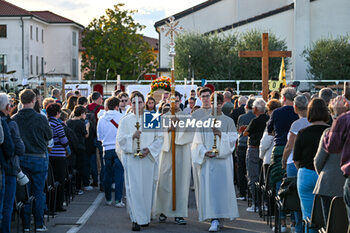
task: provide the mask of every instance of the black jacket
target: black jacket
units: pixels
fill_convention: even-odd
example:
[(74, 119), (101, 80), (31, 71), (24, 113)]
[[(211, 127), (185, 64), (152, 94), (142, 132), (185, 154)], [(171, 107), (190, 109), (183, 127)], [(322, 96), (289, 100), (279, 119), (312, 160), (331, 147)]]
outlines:
[(3, 129), (4, 140), (2, 144), (0, 146), (1, 147), (0, 152), (0, 163), (2, 167), (14, 156), (14, 144), (12, 140), (9, 127), (6, 121), (6, 120), (0, 118), (2, 127)]
[(42, 115), (34, 111), (33, 109), (25, 108), (16, 113), (12, 118), (17, 123), (20, 133), (20, 135), (25, 145), (25, 154), (42, 154), (46, 153), (47, 149), (47, 143), (53, 136), (52, 130), (49, 124), (47, 119)]
[(10, 117), (3, 115), (5, 114), (0, 113), (2, 119), (6, 121), (9, 127), (10, 132), (12, 140), (14, 144), (14, 156), (10, 158), (4, 166), (6, 175), (16, 176), (21, 169), (19, 164), (19, 160), (18, 156), (22, 156), (24, 154), (25, 148), (24, 144), (20, 136), (19, 130), (16, 122), (10, 119)]
[(238, 120), (239, 116), (246, 113), (245, 110), (245, 105), (241, 105), (241, 106), (235, 109), (234, 108), (231, 114), (231, 117), (234, 121), (237, 128)]

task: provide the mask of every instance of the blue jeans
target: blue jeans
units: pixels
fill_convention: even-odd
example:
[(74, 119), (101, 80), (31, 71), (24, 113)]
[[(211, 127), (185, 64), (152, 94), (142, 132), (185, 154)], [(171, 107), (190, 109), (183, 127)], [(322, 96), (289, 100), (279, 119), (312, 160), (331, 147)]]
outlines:
[[(291, 213), (291, 220), (292, 222), (295, 221), (295, 230), (297, 233), (301, 233), (302, 231), (302, 216), (300, 211), (294, 211), (292, 212)], [(294, 163), (289, 163), (291, 164), (287, 164), (287, 177), (290, 177), (297, 176), (298, 171), (295, 166)]]
[[(43, 220), (45, 204), (44, 191), (45, 181), (47, 176), (48, 170), (48, 157), (46, 156), (45, 158), (34, 156), (29, 156), (25, 155), (19, 157), (22, 170), (27, 176), (29, 179), (28, 187), (29, 193), (35, 197), (35, 204), (34, 208), (35, 224), (36, 228), (41, 228), (44, 224)], [(30, 211), (31, 209), (29, 204), (27, 204), (24, 209), (24, 228), (30, 228)]]
[(16, 192), (16, 176), (10, 175), (6, 175), (5, 178), (5, 193), (3, 205), (2, 216), (3, 216), (1, 225), (2, 233), (10, 233), (11, 229), (11, 220)]
[(90, 164), (90, 171), (92, 176), (93, 182), (94, 183), (98, 184), (98, 172), (97, 168), (96, 153), (92, 154), (91, 153)]
[[(297, 184), (298, 192), (300, 199), (301, 208), (303, 216), (303, 219), (306, 219), (306, 217), (311, 218), (311, 215), (314, 197), (313, 191), (317, 181), (318, 177), (317, 173), (313, 170), (312, 170), (305, 168), (299, 168), (297, 178)], [(310, 228), (309, 232), (313, 231), (314, 230)]]
[(118, 157), (114, 149), (110, 150), (104, 151), (105, 171), (104, 176), (104, 180), (105, 196), (107, 201), (111, 201), (112, 189), (111, 187), (113, 182), (112, 181), (114, 178), (115, 186), (115, 201), (120, 201), (122, 197), (123, 188), (124, 184), (124, 170), (123, 166)]
[(349, 223), (350, 221), (350, 177), (349, 177), (345, 179), (344, 190), (344, 201), (346, 205), (347, 212)]
[(5, 173), (3, 168), (0, 168), (0, 172), (1, 174), (0, 179), (1, 177), (0, 183), (1, 181), (0, 187), (1, 185), (0, 192), (0, 224), (3, 217), (2, 215), (3, 207), (5, 192)]
[(96, 153), (91, 153), (90, 155), (88, 152), (84, 158), (85, 167), (84, 165), (83, 185), (85, 186), (89, 186), (90, 184), (90, 174), (92, 174), (93, 182), (94, 183), (98, 182), (97, 178), (98, 180), (96, 157)]

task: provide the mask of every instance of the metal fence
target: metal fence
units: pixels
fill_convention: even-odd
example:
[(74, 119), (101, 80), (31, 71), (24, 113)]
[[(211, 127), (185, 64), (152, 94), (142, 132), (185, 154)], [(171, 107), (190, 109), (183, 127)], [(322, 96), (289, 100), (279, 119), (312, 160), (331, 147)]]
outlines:
[[(312, 93), (316, 93), (320, 88), (325, 87), (329, 87), (336, 91), (338, 94), (342, 89), (341, 85), (345, 82), (349, 82), (350, 80), (287, 80), (287, 84), (301, 84), (296, 86), (297, 89), (301, 91), (307, 91)], [(261, 94), (261, 87), (252, 89), (242, 88), (243, 84), (253, 84), (250, 86), (261, 86), (262, 80), (207, 80), (207, 84), (208, 83), (220, 86), (219, 90), (223, 90), (227, 87), (233, 88), (237, 95), (244, 94)], [(100, 84), (104, 85), (117, 84), (117, 80), (67, 80), (67, 84), (89, 84), (91, 87), (95, 84)], [(152, 80), (120, 80), (121, 83), (125, 85), (132, 84), (150, 84)], [(183, 84), (185, 80), (175, 80), (176, 84)], [(198, 85), (202, 84), (202, 80), (194, 80), (194, 83)], [(192, 80), (188, 80), (187, 84), (190, 88), (191, 81)]]

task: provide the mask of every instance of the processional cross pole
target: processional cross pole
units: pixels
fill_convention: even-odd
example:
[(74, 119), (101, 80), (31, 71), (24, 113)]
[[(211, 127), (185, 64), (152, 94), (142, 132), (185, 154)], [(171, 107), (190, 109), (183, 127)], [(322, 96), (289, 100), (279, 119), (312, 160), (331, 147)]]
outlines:
[[(175, 17), (172, 16), (168, 18), (169, 22), (166, 22), (166, 26), (159, 29), (163, 32), (166, 32), (165, 36), (167, 37), (170, 36), (170, 41), (169, 45), (170, 47), (169, 51), (169, 55), (171, 58), (171, 65), (172, 63), (171, 70), (171, 112), (172, 116), (175, 116), (175, 101), (176, 99), (175, 94), (175, 90), (174, 63), (174, 59), (176, 55), (175, 48), (175, 43), (174, 38), (176, 34), (177, 37), (179, 31), (183, 30), (182, 26), (178, 26), (179, 22), (179, 21), (175, 22)], [(175, 211), (176, 209), (176, 163), (175, 152), (175, 131), (174, 129), (171, 133), (172, 141), (171, 139), (172, 151), (172, 210)]]
[(263, 33), (262, 36), (262, 50), (260, 51), (239, 51), (239, 57), (261, 57), (262, 59), (262, 95), (264, 100), (267, 101), (269, 89), (268, 83), (269, 77), (269, 57), (291, 57), (293, 52), (289, 51), (271, 51), (269, 50), (268, 37), (268, 33)]

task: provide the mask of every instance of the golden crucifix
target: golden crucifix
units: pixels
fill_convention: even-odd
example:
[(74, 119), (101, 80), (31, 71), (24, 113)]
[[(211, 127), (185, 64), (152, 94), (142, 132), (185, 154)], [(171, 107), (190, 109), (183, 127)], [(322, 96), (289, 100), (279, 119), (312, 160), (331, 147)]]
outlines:
[[(166, 26), (159, 29), (163, 32), (167, 31), (165, 35), (167, 38), (170, 34), (170, 41), (169, 45), (170, 47), (169, 51), (169, 55), (171, 58), (172, 63), (171, 72), (171, 113), (175, 118), (175, 99), (176, 101), (175, 92), (175, 87), (174, 66), (174, 59), (176, 54), (175, 49), (174, 33), (177, 37), (179, 31), (183, 30), (182, 26), (178, 26), (179, 22), (179, 21), (175, 22), (175, 17), (172, 16), (168, 18), (170, 22), (166, 22)], [(174, 129), (171, 133), (172, 141), (171, 139), (172, 153), (172, 210), (175, 211), (176, 209), (176, 166), (175, 161), (176, 163), (175, 155), (176, 151), (175, 150), (175, 131)]]

